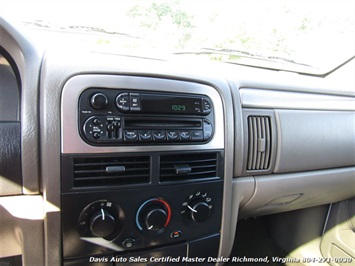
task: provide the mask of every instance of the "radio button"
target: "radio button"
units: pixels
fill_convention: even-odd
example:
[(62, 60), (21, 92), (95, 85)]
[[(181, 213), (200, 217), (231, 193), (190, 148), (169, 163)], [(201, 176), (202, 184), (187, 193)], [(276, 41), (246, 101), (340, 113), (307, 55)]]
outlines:
[(93, 133), (93, 138), (95, 139), (99, 139), (101, 137), (100, 133), (96, 132)]
[(138, 135), (139, 133), (139, 141), (142, 142), (151, 142), (152, 140), (152, 132), (149, 130), (139, 130)]
[(205, 114), (209, 114), (211, 111), (211, 104), (209, 100), (207, 98), (203, 98), (202, 100), (203, 112)]
[(103, 109), (108, 105), (108, 99), (106, 95), (102, 93), (96, 93), (91, 97), (90, 102), (90, 104), (93, 108), (98, 110)]
[(199, 107), (195, 107), (195, 110), (194, 108), (195, 113), (200, 114), (201, 112), (201, 108)]
[(179, 134), (178, 130), (168, 130), (166, 131), (167, 135), (167, 140), (171, 142), (175, 142), (179, 140)]
[(201, 98), (196, 98), (193, 104), (193, 113), (196, 114), (200, 114), (202, 112), (201, 109)]
[(134, 142), (138, 141), (138, 137), (137, 130), (125, 130), (124, 133), (124, 142)]
[(203, 124), (204, 132), (204, 140), (209, 140), (211, 137), (213, 133), (213, 130), (212, 125), (209, 121), (205, 120), (204, 120)]
[(133, 111), (141, 111), (141, 107), (140, 94), (136, 93), (130, 93), (130, 110)]
[(127, 93), (122, 93), (118, 95), (116, 99), (116, 105), (119, 110), (125, 112), (130, 110), (130, 105), (129, 94)]
[(162, 142), (166, 140), (166, 134), (165, 130), (153, 130), (153, 140), (156, 142)]
[(203, 141), (203, 134), (202, 130), (191, 130), (191, 137), (192, 141)]
[(189, 130), (180, 130), (179, 134), (180, 136), (181, 141), (190, 141), (191, 139), (191, 135)]
[(101, 124), (101, 122), (98, 118), (94, 118), (92, 122), (93, 125), (97, 125)]

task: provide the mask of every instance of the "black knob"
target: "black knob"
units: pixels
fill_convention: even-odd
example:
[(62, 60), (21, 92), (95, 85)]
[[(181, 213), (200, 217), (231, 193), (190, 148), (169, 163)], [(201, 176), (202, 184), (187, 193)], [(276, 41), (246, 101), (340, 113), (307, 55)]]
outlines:
[(103, 109), (107, 106), (108, 102), (108, 99), (106, 95), (102, 93), (96, 93), (91, 97), (90, 102), (91, 106), (95, 109)]
[(90, 229), (92, 234), (97, 237), (102, 237), (104, 238), (110, 236), (115, 230), (116, 225), (116, 221), (112, 214), (106, 210), (102, 209), (93, 214), (93, 215), (90, 220)]
[(165, 225), (167, 221), (168, 216), (165, 210), (159, 207), (154, 207), (156, 208), (150, 208), (144, 212), (144, 223), (147, 230), (153, 231), (157, 231), (165, 227)]
[(164, 200), (160, 198), (152, 198), (143, 203), (139, 208), (136, 214), (136, 223), (139, 230), (144, 231), (149, 231), (158, 233), (162, 232), (164, 228), (168, 226), (171, 218), (171, 209), (168, 203)]
[(210, 215), (210, 207), (205, 201), (201, 200), (197, 200), (192, 202), (187, 206), (189, 217), (193, 220), (200, 223), (208, 219)]

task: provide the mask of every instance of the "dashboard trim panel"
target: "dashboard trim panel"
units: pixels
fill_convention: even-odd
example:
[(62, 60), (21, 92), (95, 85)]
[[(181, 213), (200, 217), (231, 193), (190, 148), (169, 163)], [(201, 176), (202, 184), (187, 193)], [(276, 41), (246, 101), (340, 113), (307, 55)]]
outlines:
[[(158, 78), (154, 78), (127, 76), (99, 75), (80, 75), (74, 77), (67, 81), (62, 92), (61, 111), (61, 151), (65, 154), (88, 153), (135, 152), (169, 150), (181, 151), (182, 150), (196, 150), (219, 149), (224, 148), (224, 124), (222, 102), (218, 92), (213, 88), (209, 86), (191, 82), (182, 81)], [(108, 147), (96, 147), (86, 144), (82, 139), (78, 131), (78, 102), (80, 94), (89, 87), (98, 87), (116, 89), (143, 90), (157, 91), (161, 92), (170, 91), (177, 91), (183, 93), (189, 93), (204, 94), (210, 97), (213, 103), (215, 115), (215, 125), (213, 138), (207, 144), (193, 145), (165, 145), (164, 147), (151, 145), (152, 146)]]
[(312, 110), (336, 110), (343, 111), (350, 110), (355, 110), (355, 98), (342, 96), (314, 94), (310, 93), (292, 92), (280, 91), (263, 89), (245, 88), (240, 88), (240, 94), (242, 107), (255, 108), (270, 108), (289, 109)]

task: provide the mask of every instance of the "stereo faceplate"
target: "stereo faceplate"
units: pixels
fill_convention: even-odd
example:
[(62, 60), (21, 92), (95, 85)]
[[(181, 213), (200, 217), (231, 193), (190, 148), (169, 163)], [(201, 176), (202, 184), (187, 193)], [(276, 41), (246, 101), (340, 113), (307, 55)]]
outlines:
[(84, 141), (92, 145), (149, 145), (153, 143), (162, 144), (191, 144), (208, 142), (213, 136), (213, 110), (211, 101), (208, 96), (193, 94), (193, 95), (170, 93), (150, 93), (138, 91), (97, 88), (91, 88), (84, 91), (79, 98), (79, 131)]
[[(159, 151), (163, 150), (176, 151), (207, 150), (224, 148), (224, 121), (223, 104), (220, 96), (218, 90), (210, 86), (195, 82), (160, 78), (128, 76), (118, 75), (78, 75), (69, 79), (64, 86), (62, 94), (61, 109), (61, 151), (63, 154), (108, 153), (116, 152)], [(158, 117), (168, 117), (171, 121), (171, 117), (187, 119), (206, 119), (211, 123), (213, 131), (209, 141), (197, 142), (179, 142), (175, 143), (171, 142), (139, 144), (139, 141), (135, 144), (100, 144), (90, 143), (83, 135), (82, 123), (91, 116), (124, 116), (126, 122), (129, 118)], [(207, 97), (211, 102), (211, 112), (207, 115), (175, 114), (161, 114), (157, 115), (132, 112), (119, 112), (114, 101), (120, 91), (127, 91), (130, 93), (145, 93), (181, 95)], [(87, 97), (84, 103), (94, 109), (94, 113), (86, 113), (87, 117), (81, 121), (79, 109), (80, 98), (86, 90), (91, 88), (102, 88), (117, 93), (112, 98), (108, 97), (106, 103), (106, 98), (99, 94), (95, 98), (93, 105), (91, 105), (91, 95)], [(108, 112), (111, 98), (112, 109), (118, 112), (114, 114)], [(171, 129), (166, 126), (165, 130)]]

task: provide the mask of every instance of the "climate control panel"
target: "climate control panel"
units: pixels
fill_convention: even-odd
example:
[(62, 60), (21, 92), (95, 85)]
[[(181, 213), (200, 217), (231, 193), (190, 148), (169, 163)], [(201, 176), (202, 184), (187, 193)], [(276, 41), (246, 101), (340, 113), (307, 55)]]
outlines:
[(188, 184), (180, 184), (168, 186), (149, 187), (92, 193), (71, 193), (63, 195), (62, 215), (64, 248), (64, 257), (75, 257), (112, 252), (125, 252), (144, 248), (191, 241), (198, 239), (202, 236), (214, 235), (220, 232), (223, 186), (222, 179), (200, 183), (194, 187)]

